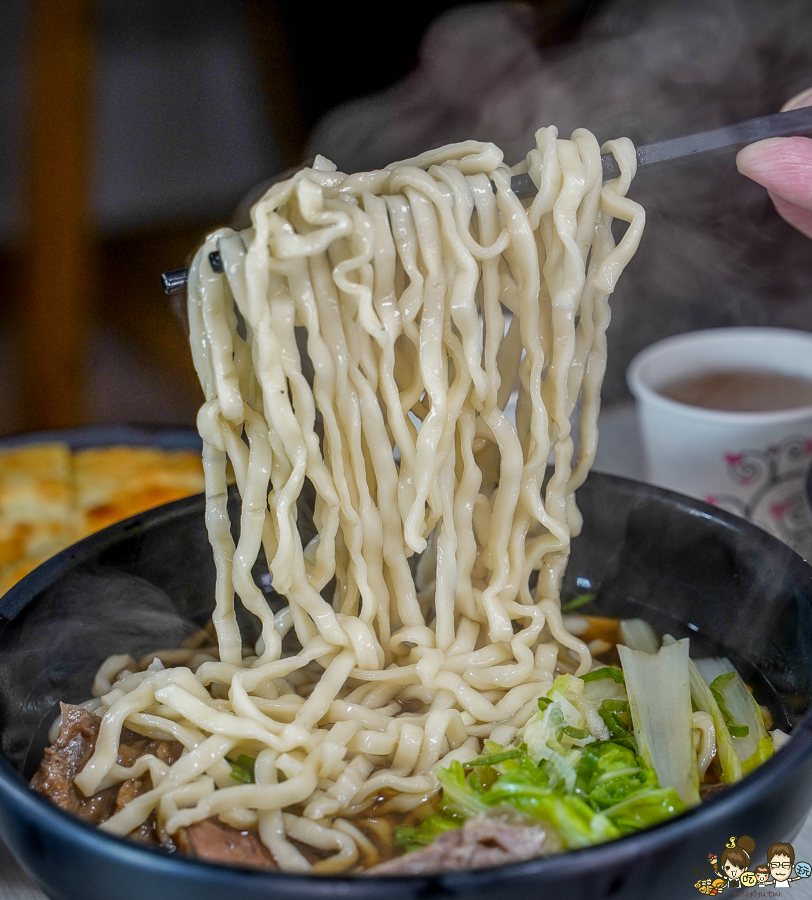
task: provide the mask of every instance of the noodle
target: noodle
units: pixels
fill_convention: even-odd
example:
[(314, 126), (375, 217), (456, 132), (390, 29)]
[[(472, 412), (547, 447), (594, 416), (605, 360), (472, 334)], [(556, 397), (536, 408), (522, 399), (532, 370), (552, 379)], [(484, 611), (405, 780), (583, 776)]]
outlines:
[[(641, 238), (644, 211), (625, 196), (636, 166), (633, 148), (625, 138), (606, 145), (620, 162), (621, 178), (602, 185), (600, 149), (592, 134), (579, 129), (568, 142), (546, 127), (524, 164), (539, 192), (527, 210), (510, 189), (511, 171), (494, 145), (474, 142), (452, 145), (376, 172), (343, 176), (324, 158), (269, 189), (253, 210), (251, 228), (239, 234), (225, 228), (209, 236), (190, 268), (188, 295), (192, 353), (205, 397), (197, 422), (204, 441), (206, 520), (217, 569), (213, 622), (220, 658), (190, 649), (166, 661), (193, 660), (198, 667), (153, 665), (135, 674), (120, 657), (104, 668), (95, 682), (104, 714), (95, 752), (75, 782), (86, 795), (133, 775), (115, 762), (122, 728), (182, 742), (185, 752), (171, 767), (145, 756), (153, 785), (100, 826), (124, 836), (154, 812), (168, 834), (217, 814), (236, 827), (253, 827), (285, 871), (345, 871), (379, 856), (357, 817), (384, 793), (389, 809), (411, 810), (438, 790), (433, 768), (479, 755), (486, 736), (508, 744), (537, 708), (536, 699), (550, 688), (557, 663), (582, 674), (592, 666), (588, 647), (564, 627), (558, 596), (571, 541), (582, 525), (573, 496), (594, 460), (609, 311), (607, 299)], [(250, 572), (262, 555), (287, 606), (274, 616)], [(242, 503), (238, 541), (233, 540), (227, 510), (226, 461), (231, 462)], [(256, 646), (245, 651), (235, 612), (234, 593), (262, 627)], [(304, 490), (313, 491), (315, 538), (303, 544), (297, 503)], [(254, 784), (235, 784), (228, 758), (255, 757)], [(580, 447), (576, 456), (570, 424), (580, 401)], [(614, 217), (630, 224), (616, 248), (610, 230)], [(514, 385), (519, 386), (515, 426), (505, 409)], [(314, 376), (306, 377), (296, 332), (302, 335)], [(311, 864), (298, 847), (314, 847), (326, 858)], [(219, 250), (225, 274), (212, 272), (208, 256)]]

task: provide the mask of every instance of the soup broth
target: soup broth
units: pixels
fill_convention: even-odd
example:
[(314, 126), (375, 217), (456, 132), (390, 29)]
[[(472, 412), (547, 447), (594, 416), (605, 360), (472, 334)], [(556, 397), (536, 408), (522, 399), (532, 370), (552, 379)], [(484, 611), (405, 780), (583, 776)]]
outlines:
[(763, 370), (709, 372), (676, 381), (659, 390), (663, 396), (688, 405), (715, 410), (750, 412), (778, 411), (812, 405), (812, 379)]

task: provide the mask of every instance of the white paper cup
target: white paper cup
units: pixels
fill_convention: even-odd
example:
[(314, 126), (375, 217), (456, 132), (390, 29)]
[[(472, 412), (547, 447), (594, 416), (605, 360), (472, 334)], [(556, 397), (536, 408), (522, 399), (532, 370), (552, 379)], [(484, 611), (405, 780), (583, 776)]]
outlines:
[(804, 475), (812, 457), (812, 406), (766, 412), (735, 412), (694, 407), (665, 397), (659, 391), (679, 380), (722, 370), (760, 370), (812, 379), (812, 334), (784, 329), (739, 327), (687, 333), (655, 343), (633, 358), (626, 377), (636, 401), (648, 481), (709, 502), (745, 517), (786, 541), (807, 558), (812, 558), (812, 522), (804, 497)]

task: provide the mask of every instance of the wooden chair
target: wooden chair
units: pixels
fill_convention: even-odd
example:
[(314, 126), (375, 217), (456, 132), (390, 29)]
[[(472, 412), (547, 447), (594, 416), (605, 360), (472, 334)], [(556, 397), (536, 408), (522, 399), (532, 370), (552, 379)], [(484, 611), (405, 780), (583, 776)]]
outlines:
[(46, 428), (81, 422), (83, 379), (96, 278), (95, 241), (88, 224), (88, 119), (93, 53), (93, 0), (35, 0), (31, 8), (30, 85), (28, 197), (29, 225), (26, 246), (26, 277), (19, 319), (21, 326), (18, 336), (24, 428)]

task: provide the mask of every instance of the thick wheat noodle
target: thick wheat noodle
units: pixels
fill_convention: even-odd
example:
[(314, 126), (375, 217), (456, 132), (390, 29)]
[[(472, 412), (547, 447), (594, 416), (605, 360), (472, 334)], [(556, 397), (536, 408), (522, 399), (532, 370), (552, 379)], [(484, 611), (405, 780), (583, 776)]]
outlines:
[[(217, 568), (214, 615), (219, 661), (192, 649), (170, 659), (202, 662), (196, 670), (154, 662), (146, 672), (132, 672), (127, 658), (110, 661), (96, 681), (103, 719), (95, 753), (75, 781), (86, 794), (149, 771), (153, 785), (101, 826), (125, 835), (155, 811), (169, 834), (215, 814), (236, 827), (254, 827), (280, 867), (289, 871), (344, 871), (377, 860), (391, 842), (391, 827), (362, 817), (383, 791), (383, 810), (410, 810), (437, 791), (434, 767), (477, 756), (485, 737), (509, 744), (552, 682), (556, 665), (582, 673), (591, 667), (589, 649), (564, 628), (558, 595), (571, 540), (582, 524), (573, 496), (594, 459), (609, 314), (607, 299), (640, 240), (645, 215), (625, 195), (635, 168), (633, 147), (625, 138), (608, 145), (620, 163), (622, 177), (603, 186), (599, 144), (583, 129), (566, 141), (547, 127), (520, 169), (507, 169), (496, 146), (474, 142), (453, 145), (377, 172), (344, 176), (323, 159), (270, 188), (252, 211), (252, 227), (240, 235), (226, 229), (210, 234), (191, 266), (188, 291), (192, 352), (205, 397), (197, 422), (205, 447), (206, 519)], [(147, 736), (180, 739), (185, 751), (172, 767), (146, 756), (129, 770), (115, 762), (123, 725)], [(263, 554), (285, 607), (274, 615), (251, 574)], [(302, 545), (299, 499), (308, 482), (315, 494), (315, 539)], [(261, 627), (256, 646), (247, 651), (234, 611), (234, 592)], [(232, 538), (227, 508), (227, 460), (242, 500), (239, 540)], [(528, 170), (539, 192), (527, 209), (510, 190), (511, 174)], [(228, 762), (244, 752), (255, 758), (255, 784), (236, 784)], [(296, 331), (301, 329), (314, 375), (307, 383)], [(617, 248), (610, 232), (613, 217), (630, 223)], [(504, 410), (514, 383), (519, 390), (515, 425)], [(301, 649), (285, 654), (281, 641), (292, 627)], [(580, 448), (576, 459), (570, 422), (579, 413)], [(310, 863), (296, 845), (315, 847), (322, 861)], [(211, 252), (220, 251), (225, 274), (211, 271)]]

